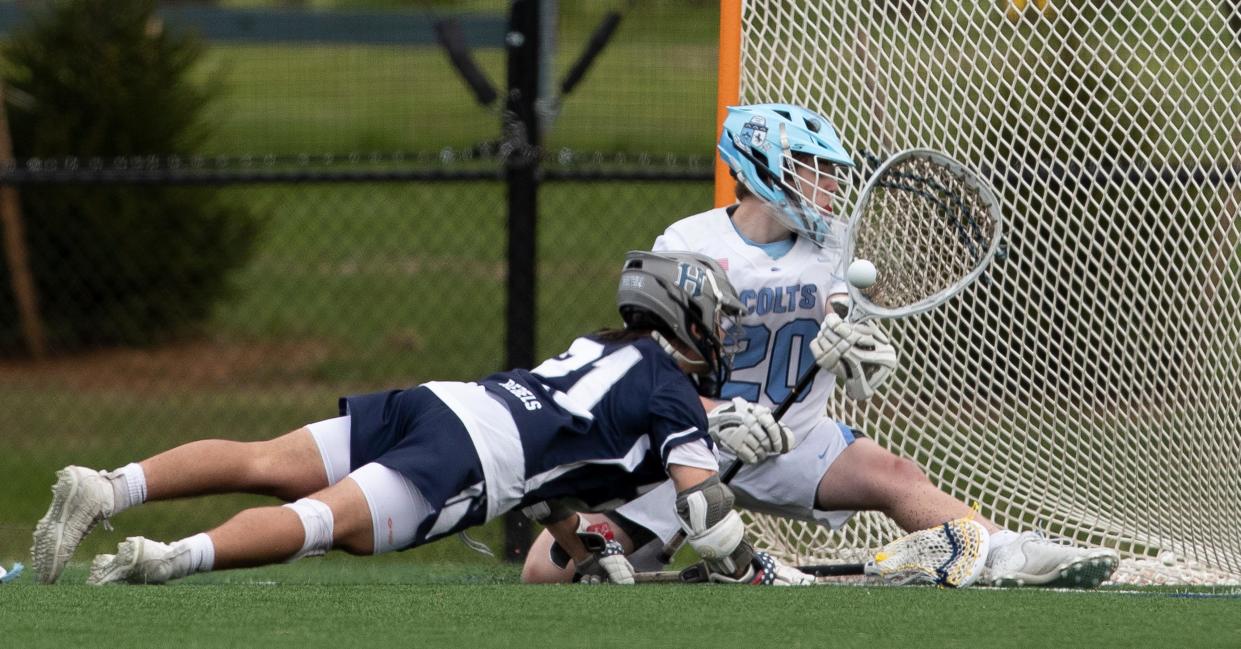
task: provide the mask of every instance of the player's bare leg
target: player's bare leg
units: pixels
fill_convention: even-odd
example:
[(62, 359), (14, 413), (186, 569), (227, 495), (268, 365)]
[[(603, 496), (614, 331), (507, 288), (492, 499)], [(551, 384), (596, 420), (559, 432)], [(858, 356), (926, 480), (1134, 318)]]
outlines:
[[(568, 583), (572, 581), (575, 571), (575, 566), (571, 558), (567, 558), (563, 568), (551, 559), (551, 551), (554, 540), (549, 532), (542, 530), (530, 548), (523, 569), (521, 578), (524, 583)], [(632, 553), (635, 548), (632, 540), (626, 532), (602, 514), (588, 514), (580, 514), (588, 523), (590, 530), (621, 543), (627, 555)]]
[(991, 533), (999, 531), (999, 526), (972, 510), (969, 506), (944, 492), (931, 483), (916, 463), (893, 454), (869, 439), (858, 439), (841, 453), (840, 457), (829, 468), (818, 485), (817, 508), (824, 510), (850, 510), (879, 511), (890, 517), (904, 530), (911, 531), (933, 527), (947, 521), (971, 516)]
[(840, 459), (829, 467), (818, 487), (818, 506), (825, 510), (874, 510), (883, 512), (905, 530), (925, 529), (956, 519), (970, 517), (984, 526), (991, 535), (984, 582), (999, 586), (1026, 585), (1093, 588), (1107, 580), (1119, 565), (1119, 555), (1113, 550), (1080, 548), (1050, 541), (1037, 532), (1029, 531), (1018, 533), (1003, 529), (974, 511), (970, 507), (935, 487), (915, 463), (884, 450), (871, 440), (859, 439), (841, 454)]
[(56, 581), (83, 538), (99, 523), (124, 510), (150, 500), (161, 500), (217, 493), (241, 492), (271, 495), (290, 500), (307, 495), (327, 486), (327, 474), (314, 439), (307, 428), (302, 428), (272, 440), (256, 442), (209, 440), (192, 442), (108, 473), (73, 465), (58, 472), (51, 505), (36, 527), (31, 552), (36, 575), (44, 584)]
[(339, 483), (318, 492), (292, 506), (252, 508), (241, 512), (218, 528), (171, 544), (162, 543), (139, 537), (130, 537), (119, 545), (117, 553), (99, 555), (93, 562), (88, 583), (99, 585), (110, 583), (161, 583), (197, 572), (268, 565), (300, 557), (321, 554), (329, 548), (338, 548), (353, 554), (371, 554), (374, 548), (372, 519), (368, 503), (361, 489), (352, 479), (346, 478)]
[(140, 462), (146, 481), (146, 499), (151, 501), (220, 493), (251, 493), (274, 496), (290, 501), (313, 493), (328, 486), (327, 473), (317, 446), (309, 430), (304, 427), (271, 440), (252, 442), (240, 442), (224, 440), (200, 440), (177, 447)]
[[(288, 507), (262, 507), (243, 511), (222, 525), (208, 532), (215, 548), (215, 569), (239, 568), (281, 562), (293, 557), (301, 548), (305, 540), (305, 529), (296, 511)], [(323, 503), (331, 510), (333, 522), (331, 544), (333, 548), (359, 555), (370, 555), (373, 551), (373, 529), (370, 509), (361, 488), (349, 477), (339, 483), (311, 495), (310, 498)]]

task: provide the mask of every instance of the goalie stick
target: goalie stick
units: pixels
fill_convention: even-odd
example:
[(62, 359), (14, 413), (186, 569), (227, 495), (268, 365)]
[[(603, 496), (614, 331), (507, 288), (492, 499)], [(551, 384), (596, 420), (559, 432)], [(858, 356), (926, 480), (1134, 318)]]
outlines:
[[(848, 290), (853, 306), (848, 315), (851, 322), (858, 323), (874, 318), (895, 319), (922, 313), (951, 299), (980, 277), (997, 252), (1003, 233), (1003, 218), (996, 193), (980, 175), (944, 153), (927, 149), (906, 149), (886, 160), (866, 182), (848, 222), (841, 260), (868, 259), (879, 269), (877, 281), (865, 290), (849, 283)], [(820, 369), (816, 363), (802, 374), (793, 390), (772, 413), (778, 422), (809, 387)], [(664, 545), (659, 558), (668, 564), (687, 539), (682, 529)], [(735, 460), (720, 477), (725, 485), (733, 479), (744, 463)], [(861, 564), (845, 564), (857, 569)]]
[[(885, 161), (866, 184), (849, 222), (842, 260), (867, 259), (879, 269), (877, 282), (864, 290), (849, 282), (847, 286), (853, 306), (848, 318), (855, 324), (874, 318), (897, 319), (925, 312), (953, 298), (980, 277), (997, 253), (1003, 234), (1003, 219), (998, 198), (985, 180), (962, 163), (941, 152), (925, 149), (908, 149)], [(819, 368), (816, 364), (802, 374), (793, 390), (772, 413), (778, 419), (795, 403), (813, 382)], [(728, 471), (734, 475), (739, 466), (735, 464)]]
[[(817, 577), (868, 576), (892, 585), (920, 584), (956, 588), (972, 585), (981, 574), (990, 545), (990, 533), (970, 516), (949, 521), (937, 526), (907, 534), (885, 545), (866, 564), (829, 564), (796, 566), (797, 570)], [(700, 562), (682, 570), (635, 573), (635, 583), (702, 583), (710, 581), (710, 574), (705, 563)]]

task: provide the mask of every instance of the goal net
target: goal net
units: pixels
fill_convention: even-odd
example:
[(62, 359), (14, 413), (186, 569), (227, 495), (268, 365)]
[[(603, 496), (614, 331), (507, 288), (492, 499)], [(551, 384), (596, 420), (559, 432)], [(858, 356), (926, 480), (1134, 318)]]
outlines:
[[(741, 38), (740, 102), (787, 101), (806, 105), (831, 117), (857, 159), (880, 158), (915, 145), (943, 150), (983, 170), (1002, 196), (1009, 227), (1001, 256), (985, 276), (960, 297), (928, 314), (889, 324), (903, 359), (903, 371), (877, 397), (861, 405), (837, 397), (828, 411), (923, 467), (934, 482), (1010, 529), (1041, 529), (1074, 542), (1116, 548), (1125, 559), (1116, 580), (1134, 583), (1222, 583), (1241, 578), (1241, 180), (1241, 7), (1236, 1), (1178, 0), (1112, 2), (872, 0), (756, 0), (743, 3)], [(886, 517), (866, 513), (838, 533), (788, 520), (757, 516), (758, 541), (790, 561), (855, 561), (899, 533)]]

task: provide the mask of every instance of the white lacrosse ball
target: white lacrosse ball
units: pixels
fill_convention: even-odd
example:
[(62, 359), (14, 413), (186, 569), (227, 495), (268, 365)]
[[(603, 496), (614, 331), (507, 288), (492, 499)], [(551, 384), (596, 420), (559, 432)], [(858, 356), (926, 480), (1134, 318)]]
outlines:
[(847, 281), (852, 285), (860, 289), (866, 289), (874, 285), (877, 280), (877, 270), (873, 263), (865, 259), (855, 259), (849, 266), (847, 270), (846, 277)]
[(1174, 566), (1177, 561), (1177, 557), (1175, 553), (1171, 551), (1165, 551), (1159, 555), (1159, 559), (1164, 566)]

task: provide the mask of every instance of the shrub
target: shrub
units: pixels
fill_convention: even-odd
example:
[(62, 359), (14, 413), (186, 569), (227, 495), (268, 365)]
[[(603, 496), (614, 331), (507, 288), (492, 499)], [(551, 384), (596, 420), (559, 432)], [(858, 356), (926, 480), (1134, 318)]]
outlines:
[[(168, 338), (201, 321), (227, 290), (229, 273), (247, 260), (257, 231), (257, 220), (245, 207), (225, 202), (213, 189), (158, 186), (27, 185), (20, 187), (31, 267), (39, 294), (40, 310), (52, 348), (63, 351), (116, 343), (141, 344)], [(218, 91), (218, 84), (194, 79), (192, 71), (204, 48), (193, 36), (164, 28), (154, 14), (154, 0), (66, 0), (43, 5), (3, 48), (10, 128), (16, 158), (100, 158), (107, 162), (122, 156), (191, 154), (208, 135), (205, 109)], [(0, 269), (0, 353), (10, 354), (23, 349), (7, 267)]]

